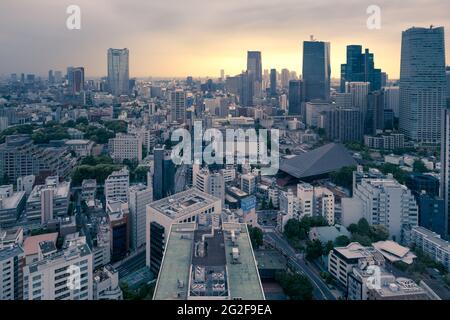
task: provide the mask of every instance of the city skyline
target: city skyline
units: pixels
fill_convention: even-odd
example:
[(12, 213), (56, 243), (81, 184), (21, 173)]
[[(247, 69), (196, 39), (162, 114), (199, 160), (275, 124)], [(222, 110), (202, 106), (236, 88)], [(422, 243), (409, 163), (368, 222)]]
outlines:
[[(130, 52), (130, 77), (182, 77), (186, 76), (219, 78), (221, 68), (230, 76), (236, 75), (246, 68), (246, 51), (261, 51), (263, 69), (288, 69), (301, 73), (303, 41), (308, 41), (311, 34), (318, 40), (331, 43), (331, 77), (335, 79), (340, 77), (340, 65), (345, 62), (346, 45), (361, 45), (374, 53), (376, 66), (386, 71), (391, 79), (399, 77), (401, 32), (413, 26), (427, 27), (432, 24), (436, 26), (450, 27), (445, 15), (447, 5), (444, 0), (425, 1), (421, 0), (408, 1), (408, 8), (399, 2), (380, 1), (376, 4), (381, 7), (381, 30), (369, 30), (365, 24), (369, 15), (365, 11), (372, 2), (347, 0), (337, 6), (326, 0), (317, 1), (313, 4), (285, 0), (272, 2), (252, 1), (242, 4), (235, 2), (224, 4), (214, 2), (205, 7), (203, 0), (195, 0), (188, 3), (166, 1), (163, 5), (138, 1), (125, 5), (115, 1), (91, 3), (83, 0), (77, 3), (81, 9), (81, 30), (69, 30), (64, 26), (68, 16), (65, 11), (70, 1), (61, 1), (56, 4), (43, 0), (39, 4), (29, 3), (26, 10), (19, 4), (4, 0), (1, 5), (0, 19), (5, 26), (12, 26), (0, 38), (2, 49), (0, 64), (0, 74), (21, 73), (34, 73), (45, 76), (49, 69), (62, 70), (71, 65), (85, 66), (87, 77), (105, 76), (107, 72), (105, 52), (108, 48), (128, 48)], [(450, 50), (447, 40), (447, 62)]]

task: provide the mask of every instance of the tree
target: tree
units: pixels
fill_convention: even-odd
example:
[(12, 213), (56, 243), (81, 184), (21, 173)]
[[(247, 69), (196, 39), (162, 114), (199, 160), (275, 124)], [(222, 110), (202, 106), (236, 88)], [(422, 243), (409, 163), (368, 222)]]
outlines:
[(293, 239), (297, 237), (299, 233), (300, 227), (299, 221), (295, 219), (289, 219), (286, 224), (284, 228), (284, 232), (285, 236), (289, 239)]
[(258, 249), (263, 243), (263, 233), (261, 229), (256, 227), (253, 227), (249, 225), (248, 228), (251, 241), (253, 249)]
[(333, 241), (328, 241), (325, 246), (323, 250), (323, 255), (328, 255), (331, 250), (333, 250), (334, 246), (334, 245)]
[(342, 236), (339, 236), (335, 239), (334, 244), (337, 247), (342, 247), (346, 246), (350, 243), (350, 239), (346, 236), (344, 235), (340, 235)]
[(358, 222), (357, 227), (358, 225), (358, 233), (362, 234), (363, 235), (369, 235), (370, 231), (370, 226), (368, 222), (365, 218), (361, 218)]
[(387, 240), (389, 237), (389, 232), (385, 227), (381, 225), (376, 225), (378, 226), (372, 226), (370, 231), (371, 237), (374, 242), (383, 241)]
[(323, 249), (321, 241), (316, 239), (317, 240), (309, 241), (307, 242), (306, 251), (306, 258), (310, 260), (314, 260), (322, 256), (323, 254)]
[(348, 166), (350, 167), (344, 167), (339, 170), (340, 171), (332, 172), (330, 176), (331, 181), (335, 184), (351, 190), (352, 189), (353, 181), (353, 173), (356, 169), (356, 167), (352, 166)]
[(284, 292), (290, 299), (295, 300), (313, 300), (313, 287), (309, 279), (305, 276), (298, 274), (290, 274), (285, 271), (281, 272), (277, 272), (275, 276), (275, 280), (279, 283), (282, 288)]
[(424, 161), (419, 160), (415, 160), (413, 164), (413, 170), (414, 172), (423, 173), (430, 171), (428, 170), (423, 162)]
[(117, 134), (118, 133), (127, 133), (127, 126), (128, 126), (127, 122), (126, 122), (122, 120), (113, 120), (111, 121), (105, 122), (104, 125), (106, 128), (112, 131)]

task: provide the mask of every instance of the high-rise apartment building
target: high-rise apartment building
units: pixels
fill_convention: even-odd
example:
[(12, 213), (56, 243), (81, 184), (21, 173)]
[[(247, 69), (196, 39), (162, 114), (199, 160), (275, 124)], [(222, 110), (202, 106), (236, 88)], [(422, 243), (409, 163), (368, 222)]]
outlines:
[(109, 175), (105, 181), (105, 194), (106, 200), (114, 200), (119, 201), (128, 202), (129, 197), (128, 193), (129, 185), (129, 172), (126, 167), (125, 167), (118, 171), (115, 171)]
[(410, 236), (411, 228), (418, 225), (418, 208), (416, 200), (410, 190), (405, 186), (399, 183), (391, 177), (384, 179), (363, 179), (356, 187), (353, 191), (353, 198), (346, 198), (342, 199), (342, 223), (346, 225), (354, 222), (358, 222), (360, 218), (365, 218), (370, 225), (382, 225), (388, 230), (390, 238), (395, 241), (408, 244), (410, 240)]
[(23, 249), (18, 245), (7, 247), (0, 249), (0, 300), (21, 300), (23, 297), (23, 268), (25, 264), (25, 257)]
[(145, 234), (146, 210), (146, 206), (153, 201), (153, 192), (152, 187), (148, 187), (142, 184), (137, 184), (139, 185), (134, 185), (129, 188), (129, 200), (130, 220), (129, 218), (131, 232), (130, 230), (130, 245), (132, 249), (137, 249), (145, 246), (146, 241)]
[(108, 61), (108, 84), (110, 92), (113, 96), (128, 95), (129, 93), (129, 50), (125, 48), (126, 49), (114, 49), (110, 48), (107, 55)]
[(409, 138), (417, 142), (425, 144), (436, 144), (440, 143), (441, 110), (445, 107), (446, 90), (444, 28), (442, 27), (418, 28), (414, 27), (407, 30), (402, 33), (401, 68), (400, 75), (400, 99), (399, 130)]
[(441, 139), (441, 165), (440, 188), (440, 197), (444, 199), (445, 230), (446, 234), (450, 234), (450, 217), (449, 213), (450, 207), (450, 110), (445, 108), (442, 112)]
[(66, 242), (62, 250), (57, 250), (53, 242), (39, 242), (38, 249), (39, 260), (25, 266), (23, 272), (23, 300), (92, 300), (93, 286), (92, 253), (84, 237), (79, 237)]

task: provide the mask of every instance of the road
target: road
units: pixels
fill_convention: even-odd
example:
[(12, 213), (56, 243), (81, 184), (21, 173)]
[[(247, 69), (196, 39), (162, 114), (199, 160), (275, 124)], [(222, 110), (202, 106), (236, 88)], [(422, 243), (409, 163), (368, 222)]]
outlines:
[(308, 265), (306, 263), (303, 258), (299, 256), (286, 240), (276, 231), (272, 231), (264, 233), (264, 240), (270, 244), (275, 248), (280, 251), (286, 256), (287, 256), (293, 266), (295, 266), (298, 271), (310, 279), (314, 287), (314, 295), (316, 299), (321, 300), (336, 300), (336, 298), (328, 287), (319, 275)]
[(140, 249), (138, 252), (134, 253), (130, 256), (125, 258), (124, 260), (118, 262), (113, 265), (116, 270), (118, 270), (119, 274), (119, 278), (121, 278), (125, 277), (134, 272), (144, 267), (145, 265), (145, 247), (144, 249)]

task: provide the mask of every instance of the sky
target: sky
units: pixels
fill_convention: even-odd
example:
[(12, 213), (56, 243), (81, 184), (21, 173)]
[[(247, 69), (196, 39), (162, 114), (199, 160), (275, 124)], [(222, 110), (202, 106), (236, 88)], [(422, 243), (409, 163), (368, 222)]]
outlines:
[[(263, 69), (284, 68), (301, 73), (302, 53), (302, 42), (312, 35), (318, 40), (331, 42), (332, 77), (339, 78), (340, 64), (345, 63), (346, 44), (359, 44), (370, 49), (375, 55), (375, 65), (387, 72), (392, 79), (399, 76), (400, 60), (401, 32), (411, 27), (443, 26), (446, 30), (446, 44), (447, 60), (450, 65), (450, 38), (449, 0), (205, 0), (0, 0), (0, 74), (21, 73), (33, 73), (45, 76), (49, 69), (65, 71), (67, 66), (84, 66), (87, 77), (106, 76), (106, 53), (108, 48), (130, 48), (130, 75), (134, 77), (171, 77), (200, 76), (219, 77), (222, 68), (226, 75), (236, 75), (246, 68), (246, 51), (251, 50), (262, 52)], [(70, 5), (78, 5), (81, 10), (81, 30), (69, 30), (66, 26), (67, 15), (66, 8)], [(366, 11), (370, 5), (377, 5), (381, 10), (381, 29), (369, 30), (366, 24), (369, 15)]]

